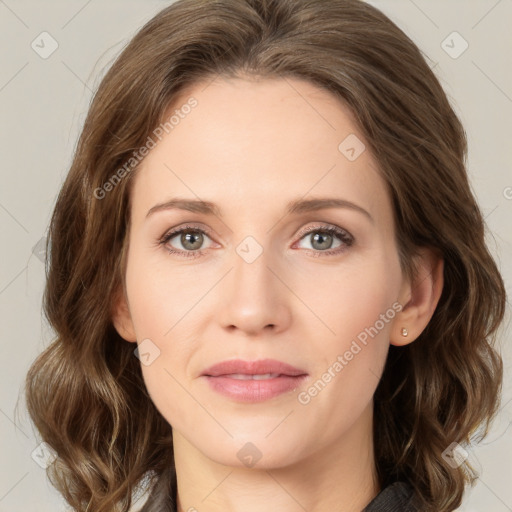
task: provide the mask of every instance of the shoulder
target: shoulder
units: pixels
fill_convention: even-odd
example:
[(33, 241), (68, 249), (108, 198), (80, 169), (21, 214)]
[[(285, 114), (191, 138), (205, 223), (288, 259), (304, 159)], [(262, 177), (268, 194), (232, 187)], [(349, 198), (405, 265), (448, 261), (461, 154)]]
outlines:
[(414, 489), (408, 482), (402, 481), (398, 481), (391, 484), (385, 488), (366, 506), (362, 512), (419, 512), (419, 510), (414, 504)]

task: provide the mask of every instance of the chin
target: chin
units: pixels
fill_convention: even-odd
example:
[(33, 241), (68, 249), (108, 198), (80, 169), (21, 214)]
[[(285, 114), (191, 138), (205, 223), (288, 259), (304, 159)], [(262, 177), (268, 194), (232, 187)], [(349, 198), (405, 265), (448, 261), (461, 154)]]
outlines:
[(253, 469), (275, 469), (291, 465), (298, 461), (304, 453), (304, 439), (290, 437), (289, 432), (285, 432), (286, 435), (271, 434), (267, 437), (269, 430), (266, 434), (252, 436), (245, 431), (243, 435), (231, 437), (225, 435), (222, 440), (214, 439), (206, 435), (202, 439), (208, 439), (208, 444), (204, 446), (196, 446), (209, 458), (217, 463), (232, 467)]

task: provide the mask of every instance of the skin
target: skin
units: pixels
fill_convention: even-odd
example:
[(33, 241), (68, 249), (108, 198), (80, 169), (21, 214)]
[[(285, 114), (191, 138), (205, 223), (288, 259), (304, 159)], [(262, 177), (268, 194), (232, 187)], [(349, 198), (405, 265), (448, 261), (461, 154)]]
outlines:
[[(359, 512), (380, 492), (376, 477), (372, 437), (373, 395), (382, 373), (390, 344), (403, 345), (414, 341), (429, 322), (442, 291), (442, 262), (425, 248), (420, 255), (418, 276), (410, 283), (401, 271), (395, 239), (392, 204), (369, 147), (352, 162), (337, 147), (350, 133), (365, 141), (349, 109), (329, 93), (302, 79), (217, 78), (208, 84), (196, 84), (174, 104), (175, 109), (193, 95), (199, 105), (151, 150), (134, 177), (129, 247), (126, 274), (126, 294), (116, 304), (113, 324), (126, 341), (135, 342), (150, 339), (161, 353), (150, 365), (140, 365), (149, 395), (173, 429), (180, 512), (259, 512), (262, 508), (292, 512), (336, 510)], [(273, 358), (306, 370), (310, 377), (300, 388), (263, 402), (241, 403), (214, 392), (199, 374), (214, 363), (236, 358), (250, 360)], [(309, 389), (350, 347), (354, 339), (398, 302), (403, 308), (305, 406), (298, 401), (299, 392)], [(203, 254), (193, 259), (168, 253), (165, 246), (190, 253), (179, 234), (165, 244), (157, 243), (170, 229), (188, 224), (212, 231), (203, 237)], [(345, 199), (366, 210), (373, 219), (352, 208), (331, 208), (298, 214), (285, 215), (287, 201), (330, 196)], [(344, 248), (340, 253), (326, 256), (314, 241), (314, 232), (300, 237), (300, 229), (331, 225), (347, 230), (355, 239), (350, 247), (334, 236), (331, 248)], [(222, 211), (222, 217), (174, 209), (159, 211), (145, 218), (151, 208), (176, 196), (215, 202)], [(264, 252), (250, 264), (235, 251), (248, 235), (254, 238)], [(258, 448), (262, 459), (248, 468), (236, 454), (249, 442)], [(402, 326), (408, 329), (408, 337), (401, 336)]]

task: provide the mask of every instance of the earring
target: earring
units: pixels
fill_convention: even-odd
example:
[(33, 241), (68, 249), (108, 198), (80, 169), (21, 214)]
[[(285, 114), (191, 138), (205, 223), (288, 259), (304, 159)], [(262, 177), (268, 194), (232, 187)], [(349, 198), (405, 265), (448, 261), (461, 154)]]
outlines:
[(406, 337), (408, 334), (408, 332), (406, 328), (402, 328), (401, 332), (402, 336)]

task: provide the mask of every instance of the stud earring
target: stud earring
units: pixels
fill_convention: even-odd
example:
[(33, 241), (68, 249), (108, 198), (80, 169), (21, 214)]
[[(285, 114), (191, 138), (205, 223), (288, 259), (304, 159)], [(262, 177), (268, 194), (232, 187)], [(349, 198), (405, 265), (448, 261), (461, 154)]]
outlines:
[(401, 332), (402, 336), (406, 337), (408, 334), (408, 332), (406, 328), (402, 328)]

